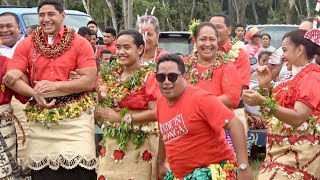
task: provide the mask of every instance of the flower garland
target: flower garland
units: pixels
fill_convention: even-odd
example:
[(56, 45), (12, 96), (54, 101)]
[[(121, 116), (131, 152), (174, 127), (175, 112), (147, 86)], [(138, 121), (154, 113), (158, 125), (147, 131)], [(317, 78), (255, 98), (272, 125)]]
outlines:
[(32, 35), (32, 39), (34, 43), (35, 47), (35, 49), (39, 52), (44, 56), (50, 58), (55, 58), (61, 55), (65, 52), (70, 49), (72, 43), (75, 35), (75, 33), (74, 29), (65, 27), (64, 25), (64, 32), (61, 40), (55, 45), (49, 45), (46, 40), (47, 38), (43, 32), (41, 27), (36, 28), (33, 33)]
[(221, 57), (224, 62), (235, 62), (238, 57), (239, 57), (240, 49), (244, 48), (244, 43), (241, 41), (236, 41), (230, 44), (228, 49), (227, 52), (219, 51), (218, 50), (217, 55)]
[(119, 123), (115, 123), (105, 122), (104, 132), (104, 139), (103, 144), (105, 144), (107, 137), (113, 138), (117, 140), (119, 150), (124, 150), (130, 140), (139, 148), (144, 142), (148, 135), (147, 134), (153, 131), (144, 131), (142, 126), (132, 125), (131, 120), (128, 120), (130, 113), (128, 109), (124, 108), (120, 109), (118, 103), (131, 93), (141, 90), (144, 86), (147, 77), (153, 73), (153, 66), (143, 66), (136, 72), (130, 77), (124, 81), (120, 81), (120, 76), (123, 71), (123, 67), (120, 65), (118, 60), (105, 66), (100, 73), (100, 80), (97, 82), (100, 87), (100, 96), (104, 97), (98, 101), (98, 106), (102, 107), (106, 107), (113, 108), (120, 111), (122, 121)]
[(213, 73), (214, 69), (215, 69), (221, 66), (224, 63), (222, 63), (220, 58), (215, 59), (209, 68), (207, 70), (200, 74), (197, 69), (197, 62), (198, 58), (196, 54), (197, 53), (192, 53), (192, 54), (188, 56), (187, 60), (185, 63), (186, 71), (185, 78), (193, 85), (198, 83), (199, 81), (199, 79), (205, 80), (209, 80), (209, 82), (212, 78)]
[(43, 108), (39, 107), (36, 105), (31, 105), (29, 102), (24, 110), (28, 119), (28, 121), (37, 123), (41, 123), (43, 125), (48, 127), (48, 128), (52, 126), (52, 124), (58, 124), (58, 125), (62, 123), (64, 119), (71, 118), (75, 118), (80, 116), (82, 112), (86, 111), (88, 110), (95, 105), (95, 102), (93, 98), (90, 94), (87, 93), (82, 96), (79, 99), (70, 101), (65, 104), (59, 105), (59, 106), (48, 109), (49, 108)]

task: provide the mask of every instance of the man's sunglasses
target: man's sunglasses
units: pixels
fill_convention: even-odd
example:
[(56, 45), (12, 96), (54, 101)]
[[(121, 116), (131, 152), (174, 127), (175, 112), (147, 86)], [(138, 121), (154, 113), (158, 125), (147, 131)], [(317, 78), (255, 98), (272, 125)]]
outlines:
[(176, 82), (177, 79), (179, 75), (182, 75), (180, 74), (174, 73), (170, 73), (166, 75), (167, 74), (159, 73), (161, 74), (156, 74), (156, 78), (158, 82), (163, 83), (166, 79), (167, 76), (168, 78), (168, 80), (173, 83)]

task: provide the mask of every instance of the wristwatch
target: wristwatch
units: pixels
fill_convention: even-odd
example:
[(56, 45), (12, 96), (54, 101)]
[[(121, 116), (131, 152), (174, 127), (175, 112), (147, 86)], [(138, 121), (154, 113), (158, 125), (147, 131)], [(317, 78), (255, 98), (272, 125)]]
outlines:
[(248, 165), (244, 163), (241, 163), (238, 167), (239, 170), (244, 170), (248, 168)]

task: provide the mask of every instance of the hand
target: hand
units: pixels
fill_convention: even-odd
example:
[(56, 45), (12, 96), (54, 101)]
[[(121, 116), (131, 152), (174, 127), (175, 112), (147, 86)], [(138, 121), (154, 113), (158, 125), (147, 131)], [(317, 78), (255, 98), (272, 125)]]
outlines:
[(97, 116), (102, 118), (106, 120), (104, 121), (115, 122), (119, 122), (121, 121), (121, 117), (120, 114), (111, 108), (97, 108), (95, 111), (95, 115), (97, 115)]
[(3, 80), (2, 80), (4, 84), (10, 87), (19, 79), (22, 77), (23, 73), (19, 70), (15, 69), (16, 70), (11, 70), (7, 72), (3, 78)]
[(45, 99), (41, 93), (37, 93), (36, 95), (35, 93), (33, 97), (37, 103), (37, 105), (41, 106), (39, 107), (49, 108), (53, 107), (55, 105), (56, 99), (54, 99), (50, 102), (48, 103)]
[(158, 166), (158, 179), (162, 180), (166, 174), (169, 170), (169, 169), (166, 165), (165, 163), (159, 163)]
[(35, 81), (36, 85), (34, 87), (35, 94), (42, 93), (53, 92), (58, 90), (56, 83), (56, 82), (49, 81), (47, 80), (44, 80), (40, 81)]
[(101, 85), (97, 85), (96, 88), (96, 92), (98, 92), (99, 99), (101, 100), (105, 100), (107, 95), (107, 91), (106, 93), (105, 88), (106, 90), (105, 86)]
[(243, 90), (242, 97), (243, 101), (247, 104), (251, 106), (253, 106), (262, 105), (267, 99), (256, 91), (252, 90), (248, 89), (250, 90)]
[(271, 80), (272, 80), (272, 74), (270, 70), (267, 65), (263, 65), (265, 66), (260, 66), (257, 71), (258, 76), (258, 80), (260, 87), (267, 88), (269, 88)]
[(239, 170), (237, 176), (237, 180), (252, 180), (254, 179), (253, 174), (249, 166), (247, 169), (243, 170)]
[(80, 79), (79, 78), (81, 77), (78, 72), (78, 69), (74, 71), (70, 71), (69, 73), (69, 77), (68, 80)]

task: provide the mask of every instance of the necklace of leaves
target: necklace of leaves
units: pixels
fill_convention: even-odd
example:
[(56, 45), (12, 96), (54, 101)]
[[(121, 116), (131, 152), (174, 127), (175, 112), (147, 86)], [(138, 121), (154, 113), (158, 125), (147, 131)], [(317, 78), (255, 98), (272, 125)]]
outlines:
[[(147, 76), (151, 75), (153, 71), (151, 66), (142, 66), (137, 72), (133, 73), (130, 77), (123, 81), (121, 81), (121, 73), (123, 72), (123, 68), (117, 60), (112, 62), (104, 67), (99, 73), (100, 77), (98, 82), (99, 86), (103, 88), (102, 91), (107, 92), (106, 96), (103, 100), (99, 100), (98, 106), (102, 107), (106, 107), (113, 108), (117, 110), (120, 109), (118, 103), (122, 101), (125, 97), (132, 93), (140, 90), (144, 87)], [(121, 120), (118, 124), (106, 122), (107, 125), (105, 129), (104, 138), (104, 144), (106, 141), (106, 137), (114, 138), (117, 141), (119, 150), (124, 150), (130, 140), (138, 147), (142, 145), (147, 137), (147, 132), (145, 132), (140, 129), (136, 130), (131, 123), (126, 123), (125, 121)], [(122, 119), (125, 115), (129, 113), (128, 108), (121, 108), (120, 112)]]
[(205, 80), (209, 80), (209, 82), (212, 78), (212, 75), (214, 70), (222, 65), (222, 61), (220, 57), (217, 57), (216, 60), (214, 60), (208, 69), (201, 73), (198, 72), (197, 68), (197, 64), (198, 58), (196, 54), (197, 53), (191, 53), (193, 54), (189, 55), (187, 60), (185, 64), (186, 68), (186, 79), (188, 79), (190, 83), (191, 84), (193, 85), (198, 83), (199, 81), (199, 79)]

